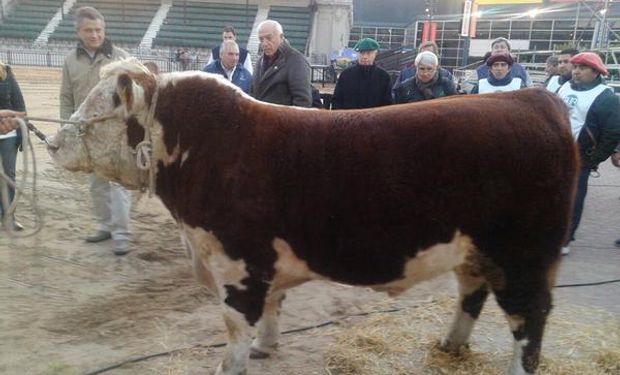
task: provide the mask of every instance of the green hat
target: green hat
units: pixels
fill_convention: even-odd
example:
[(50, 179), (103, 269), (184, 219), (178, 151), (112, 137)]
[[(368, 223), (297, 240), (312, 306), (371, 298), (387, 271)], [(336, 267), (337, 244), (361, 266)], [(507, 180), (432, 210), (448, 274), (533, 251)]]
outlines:
[(354, 48), (357, 51), (371, 51), (378, 50), (380, 47), (378, 43), (374, 39), (370, 38), (365, 38), (358, 41)]

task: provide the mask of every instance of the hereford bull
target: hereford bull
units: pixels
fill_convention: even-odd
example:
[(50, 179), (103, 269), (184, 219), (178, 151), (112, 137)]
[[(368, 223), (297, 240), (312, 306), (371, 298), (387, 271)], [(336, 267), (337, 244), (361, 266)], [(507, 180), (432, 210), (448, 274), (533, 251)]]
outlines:
[[(577, 164), (576, 153), (563, 103), (544, 90), (530, 89), (512, 93), (456, 98), (366, 110), (332, 112), (272, 105), (256, 101), (219, 76), (195, 72), (165, 74), (156, 78), (135, 62), (127, 61), (108, 66), (97, 86), (71, 118), (82, 123), (63, 126), (52, 142), (50, 153), (58, 164), (73, 171), (95, 172), (131, 188), (145, 188), (149, 174), (136, 166), (135, 147), (145, 140), (152, 143), (154, 189), (179, 224), (199, 280), (222, 299), (229, 340), (224, 359), (216, 369), (216, 374), (244, 374), (248, 357), (266, 357), (276, 348), (279, 333), (278, 314), (285, 290), (310, 280), (322, 279), (368, 287), (396, 296), (416, 283), (451, 270), (457, 274), (460, 297), (456, 317), (441, 346), (451, 351), (466, 343), (490, 291), (505, 313), (514, 338), (513, 359), (509, 367), (509, 374), (534, 373), (537, 367), (545, 323), (551, 307), (551, 290), (567, 230)], [(256, 338), (251, 342), (253, 327), (257, 328)]]

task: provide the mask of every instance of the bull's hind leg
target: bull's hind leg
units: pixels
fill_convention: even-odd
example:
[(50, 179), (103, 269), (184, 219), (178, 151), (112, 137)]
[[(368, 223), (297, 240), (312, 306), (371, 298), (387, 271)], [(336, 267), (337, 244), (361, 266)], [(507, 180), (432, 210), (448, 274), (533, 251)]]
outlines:
[(538, 367), (543, 335), (547, 317), (551, 309), (551, 292), (548, 280), (543, 280), (545, 273), (534, 268), (529, 270), (522, 270), (521, 275), (513, 279), (507, 278), (505, 287), (494, 291), (499, 305), (505, 312), (514, 339), (513, 358), (508, 372), (512, 375), (533, 374)]
[(264, 311), (262, 316), (257, 325), (257, 335), (253, 342), (251, 347), (250, 358), (257, 359), (261, 359), (269, 357), (277, 347), (280, 334), (279, 325), (279, 318), (282, 301), (284, 300), (285, 296), (284, 291), (269, 293), (266, 299)]
[(441, 341), (441, 348), (447, 351), (457, 352), (459, 347), (467, 343), (475, 322), (479, 316), (489, 292), (485, 279), (481, 277), (472, 275), (470, 267), (466, 264), (456, 269), (455, 272), (459, 286), (459, 301), (454, 319), (450, 329), (446, 337)]

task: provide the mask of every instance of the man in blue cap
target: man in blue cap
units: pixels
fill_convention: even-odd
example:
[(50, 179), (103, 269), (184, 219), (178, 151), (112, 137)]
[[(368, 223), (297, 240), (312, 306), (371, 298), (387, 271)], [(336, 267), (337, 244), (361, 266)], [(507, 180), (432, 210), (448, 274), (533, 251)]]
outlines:
[(389, 74), (384, 70), (376, 66), (374, 62), (378, 52), (379, 44), (374, 40), (370, 38), (360, 39), (354, 48), (358, 53), (357, 64), (346, 69), (341, 73), (336, 84), (332, 101), (332, 109), (356, 109), (377, 107), (391, 104), (391, 80)]

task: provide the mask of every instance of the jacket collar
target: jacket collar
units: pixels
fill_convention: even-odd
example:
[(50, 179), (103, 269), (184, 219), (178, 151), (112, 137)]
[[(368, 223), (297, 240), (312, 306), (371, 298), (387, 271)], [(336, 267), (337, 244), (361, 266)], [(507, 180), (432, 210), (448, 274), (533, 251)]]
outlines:
[(571, 80), (572, 76), (572, 73), (569, 73), (565, 75), (560, 75), (559, 79), (558, 80), (559, 84), (561, 84), (561, 85)]
[[(99, 54), (103, 54), (106, 58), (111, 58), (113, 50), (112, 42), (107, 38), (105, 38), (103, 43), (100, 48), (96, 51), (94, 57), (95, 57)], [(80, 40), (77, 45), (77, 53), (78, 55), (82, 54), (90, 58), (90, 55), (84, 46), (84, 44)]]
[(602, 77), (599, 74), (599, 76), (595, 78), (592, 82), (583, 84), (576, 83), (575, 81), (571, 79), (570, 84), (572, 89), (578, 91), (587, 91), (592, 89), (600, 84), (604, 84), (605, 83)]
[(512, 73), (512, 69), (510, 69), (506, 76), (501, 79), (497, 79), (492, 75), (490, 71), (489, 70), (488, 81), (489, 83), (494, 86), (503, 86), (507, 85), (512, 81), (513, 77), (511, 73)]

